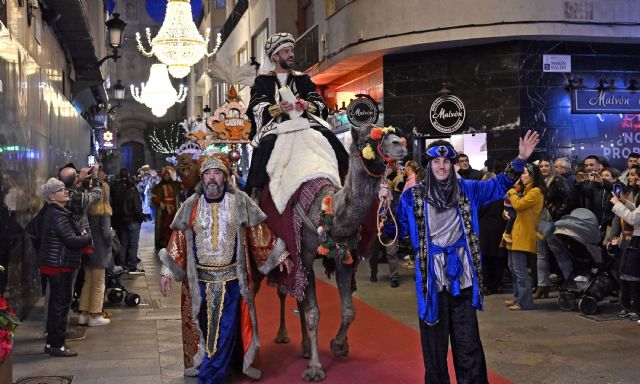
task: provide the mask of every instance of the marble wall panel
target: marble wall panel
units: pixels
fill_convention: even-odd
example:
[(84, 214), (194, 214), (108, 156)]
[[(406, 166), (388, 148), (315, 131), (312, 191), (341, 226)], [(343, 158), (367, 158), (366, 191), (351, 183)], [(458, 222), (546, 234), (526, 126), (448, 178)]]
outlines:
[[(441, 135), (430, 126), (426, 113), (445, 81), (451, 93), (461, 98), (465, 104), (467, 116), (464, 126), (456, 133), (487, 132), (489, 156), (508, 157), (517, 154), (517, 138), (521, 131), (532, 128), (542, 133), (542, 141), (534, 157), (549, 156), (567, 156), (576, 162), (590, 154), (608, 157), (612, 164), (619, 168), (624, 168), (624, 157), (630, 152), (640, 148), (640, 136), (634, 132), (640, 128), (640, 115), (602, 114), (572, 114), (569, 81), (581, 78), (585, 87), (595, 89), (602, 78), (607, 86), (612, 78), (616, 88), (628, 88), (633, 80), (640, 82), (640, 52), (635, 45), (547, 41), (513, 41), (493, 44), (385, 56), (383, 60), (385, 116), (385, 124), (398, 125), (406, 132), (412, 132), (414, 128), (421, 134)], [(544, 54), (570, 54), (572, 61), (572, 73), (544, 73), (542, 63)]]

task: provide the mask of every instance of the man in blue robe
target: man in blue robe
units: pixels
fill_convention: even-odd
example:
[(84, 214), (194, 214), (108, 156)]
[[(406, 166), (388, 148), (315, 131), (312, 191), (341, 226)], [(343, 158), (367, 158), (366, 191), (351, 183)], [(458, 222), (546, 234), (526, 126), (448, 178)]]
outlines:
[[(450, 338), (457, 383), (488, 383), (485, 358), (479, 334), (476, 310), (482, 310), (483, 300), (481, 293), (482, 278), (477, 209), (487, 204), (504, 197), (506, 192), (517, 180), (539, 140), (539, 134), (529, 131), (519, 142), (519, 155), (509, 165), (506, 171), (493, 179), (484, 181), (466, 180), (457, 177), (457, 172), (451, 171), (458, 155), (449, 142), (441, 140), (431, 143), (426, 150), (425, 180), (402, 194), (397, 210), (400, 238), (410, 236), (413, 248), (417, 251), (416, 264), (416, 279), (417, 301), (425, 372), (425, 383), (450, 383), (447, 364), (448, 345)], [(386, 196), (387, 192), (383, 190), (380, 195)]]

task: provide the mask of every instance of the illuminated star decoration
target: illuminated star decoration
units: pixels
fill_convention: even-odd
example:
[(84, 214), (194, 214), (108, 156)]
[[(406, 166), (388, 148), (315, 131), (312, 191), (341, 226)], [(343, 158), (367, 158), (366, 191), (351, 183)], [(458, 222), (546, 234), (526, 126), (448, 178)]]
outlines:
[(103, 139), (106, 141), (111, 141), (113, 138), (113, 133), (109, 131), (105, 131), (103, 135)]

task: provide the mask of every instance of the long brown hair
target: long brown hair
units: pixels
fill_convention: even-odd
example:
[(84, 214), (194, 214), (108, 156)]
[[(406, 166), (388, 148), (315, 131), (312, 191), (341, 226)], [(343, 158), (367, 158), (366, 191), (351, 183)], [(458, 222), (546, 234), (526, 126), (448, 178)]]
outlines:
[(416, 183), (420, 183), (424, 178), (425, 174), (423, 169), (421, 168), (417, 162), (413, 160), (410, 160), (405, 163), (405, 168), (408, 168), (407, 167), (411, 168), (415, 175), (415, 181)]

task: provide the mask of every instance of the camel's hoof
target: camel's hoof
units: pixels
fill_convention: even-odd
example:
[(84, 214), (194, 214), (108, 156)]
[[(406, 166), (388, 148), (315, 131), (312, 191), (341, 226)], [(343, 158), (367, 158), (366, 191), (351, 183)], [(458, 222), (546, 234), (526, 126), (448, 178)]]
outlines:
[(280, 344), (288, 344), (290, 341), (290, 339), (286, 330), (282, 332), (280, 332), (278, 333), (274, 340), (275, 343)]
[(335, 356), (339, 358), (343, 357), (347, 357), (349, 353), (349, 348), (348, 341), (346, 338), (343, 345), (338, 345), (335, 341), (335, 339), (332, 339), (330, 343), (330, 349), (331, 351), (334, 355)]
[(306, 340), (303, 340), (302, 345), (302, 354), (301, 352), (302, 357), (306, 359), (310, 359), (311, 357), (311, 347), (310, 342), (307, 338)]
[(302, 379), (306, 382), (316, 382), (323, 381), (325, 378), (325, 373), (321, 367), (308, 367), (303, 373)]

